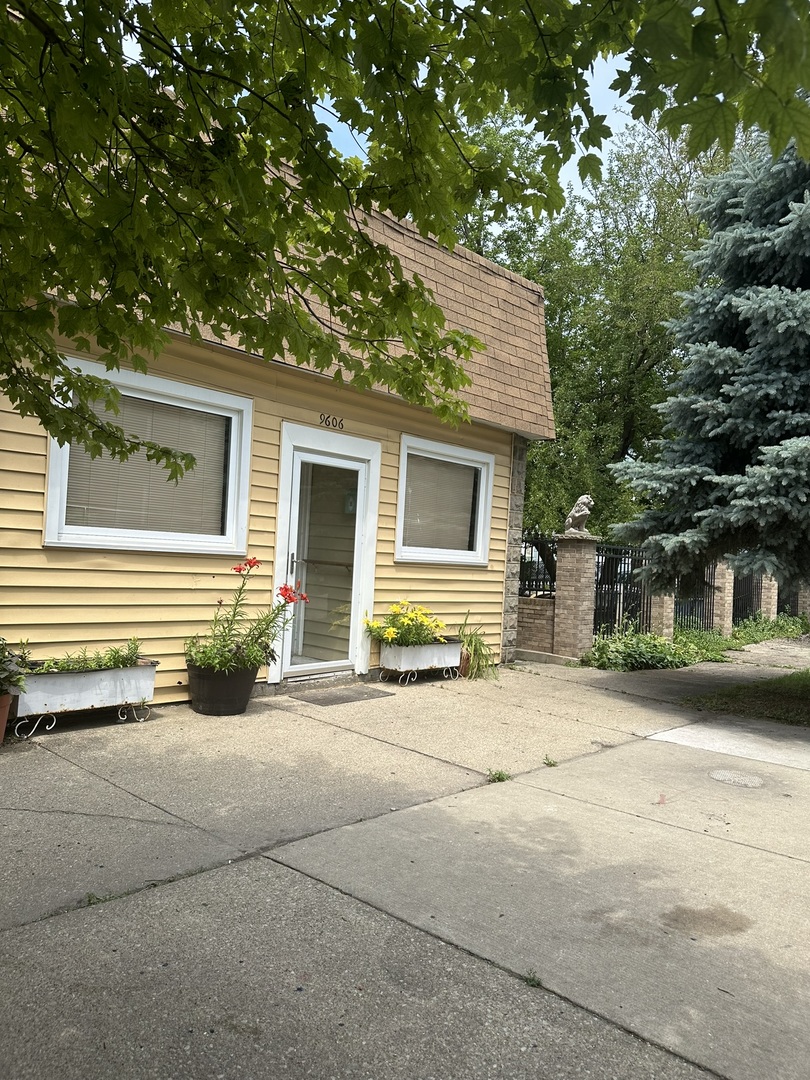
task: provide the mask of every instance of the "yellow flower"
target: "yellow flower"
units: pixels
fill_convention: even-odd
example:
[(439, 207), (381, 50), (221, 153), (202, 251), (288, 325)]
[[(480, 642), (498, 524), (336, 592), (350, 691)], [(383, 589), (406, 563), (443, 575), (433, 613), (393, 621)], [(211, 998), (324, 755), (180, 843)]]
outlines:
[(383, 633), (383, 637), (389, 642), (391, 642), (395, 640), (397, 636), (397, 632), (396, 628), (388, 626)]

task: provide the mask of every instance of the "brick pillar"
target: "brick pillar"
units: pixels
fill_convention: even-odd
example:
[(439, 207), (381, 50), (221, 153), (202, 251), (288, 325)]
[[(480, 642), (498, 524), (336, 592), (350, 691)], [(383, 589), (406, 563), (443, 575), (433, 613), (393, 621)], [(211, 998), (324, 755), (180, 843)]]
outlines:
[(580, 536), (568, 534), (556, 535), (557, 547), (556, 582), (554, 626), (554, 653), (579, 659), (593, 645), (593, 626), (595, 603), (595, 574), (597, 538), (588, 534)]
[(718, 561), (715, 570), (714, 610), (712, 628), (719, 631), (726, 636), (731, 635), (733, 624), (732, 619), (733, 609), (734, 573), (724, 561)]
[(763, 574), (762, 578), (761, 593), (761, 612), (764, 617), (772, 619), (776, 617), (778, 613), (778, 585), (775, 579), (769, 575)]
[(798, 614), (801, 615), (803, 614), (810, 617), (810, 585), (801, 585), (798, 590)]
[(651, 632), (663, 637), (672, 642), (674, 634), (674, 594), (665, 594), (663, 595), (653, 595), (651, 599)]
[(514, 660), (518, 634), (518, 614), (523, 513), (525, 488), (528, 440), (514, 434), (512, 441), (512, 461), (508, 523), (501, 651), (501, 663), (509, 663)]

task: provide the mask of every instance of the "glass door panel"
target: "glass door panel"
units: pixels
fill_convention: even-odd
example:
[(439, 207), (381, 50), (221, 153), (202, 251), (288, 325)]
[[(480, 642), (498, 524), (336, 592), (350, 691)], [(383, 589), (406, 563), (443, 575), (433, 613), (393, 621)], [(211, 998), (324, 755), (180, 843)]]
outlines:
[(290, 668), (350, 661), (351, 625), (357, 539), (358, 469), (335, 466), (298, 458), (298, 521), (294, 530), (290, 564), (294, 569), (294, 578), (309, 598), (309, 604), (296, 604), (291, 631)]

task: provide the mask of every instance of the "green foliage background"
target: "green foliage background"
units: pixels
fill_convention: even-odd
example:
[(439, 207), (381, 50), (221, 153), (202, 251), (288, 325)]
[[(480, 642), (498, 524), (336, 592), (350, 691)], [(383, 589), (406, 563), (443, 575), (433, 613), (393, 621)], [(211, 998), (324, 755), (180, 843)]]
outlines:
[[(670, 133), (689, 128), (688, 151), (696, 155), (717, 141), (728, 150), (738, 124), (763, 126), (778, 150), (793, 136), (810, 155), (810, 106), (797, 92), (807, 78), (810, 36), (805, 0), (716, 1), (700, 9), (685, 0), (587, 0), (578, 4), (431, 0), (416, 5), (368, 0), (308, 0), (254, 4), (216, 0), (21, 0), (0, 9), (0, 387), (20, 413), (37, 417), (56, 439), (125, 457), (141, 448), (176, 475), (192, 463), (188, 455), (133, 436), (94, 414), (95, 402), (115, 408), (118, 396), (108, 383), (71, 370), (68, 354), (98, 348), (110, 372), (123, 364), (142, 370), (165, 346), (167, 326), (199, 339), (203, 327), (268, 360), (284, 355), (362, 387), (380, 384), (450, 420), (463, 418), (464, 361), (475, 342), (451, 329), (419, 280), (407, 280), (396, 258), (368, 235), (362, 216), (373, 207), (411, 219), (420, 230), (452, 245), (457, 218), (486, 196), (498, 221), (514, 207), (543, 211), (562, 207), (559, 169), (577, 155), (582, 177), (596, 178), (608, 126), (591, 101), (587, 74), (599, 56), (623, 58), (616, 85), (636, 118), (649, 119), (657, 109)], [(532, 161), (471, 142), (466, 132), (505, 105), (517, 111), (541, 148)], [(340, 156), (331, 145), (329, 117), (345, 125), (368, 146), (367, 161)]]

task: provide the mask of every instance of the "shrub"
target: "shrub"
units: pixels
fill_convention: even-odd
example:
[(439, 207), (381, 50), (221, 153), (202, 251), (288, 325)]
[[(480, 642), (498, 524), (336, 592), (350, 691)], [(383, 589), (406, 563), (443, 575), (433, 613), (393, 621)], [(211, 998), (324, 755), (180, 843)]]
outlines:
[(731, 636), (727, 638), (718, 632), (676, 627), (673, 642), (653, 634), (640, 633), (630, 626), (612, 635), (601, 633), (596, 636), (593, 647), (582, 659), (583, 664), (602, 669), (625, 671), (664, 668), (677, 668), (705, 661), (728, 662), (727, 651), (741, 649), (747, 645), (777, 638), (795, 638), (810, 632), (810, 621), (803, 615), (796, 617), (782, 613), (773, 620), (759, 614), (734, 626)]
[(734, 626), (731, 636), (732, 648), (741, 648), (746, 645), (776, 638), (796, 638), (810, 632), (810, 621), (805, 614), (795, 617), (785, 613), (780, 614), (774, 619), (767, 618), (759, 613), (751, 618), (745, 620)]
[(612, 635), (608, 635), (601, 632), (596, 636), (592, 649), (583, 657), (583, 664), (601, 669), (628, 671), (652, 669), (678, 668), (697, 662), (692, 649), (688, 646), (681, 646), (655, 634), (641, 633), (631, 629), (626, 628)]

